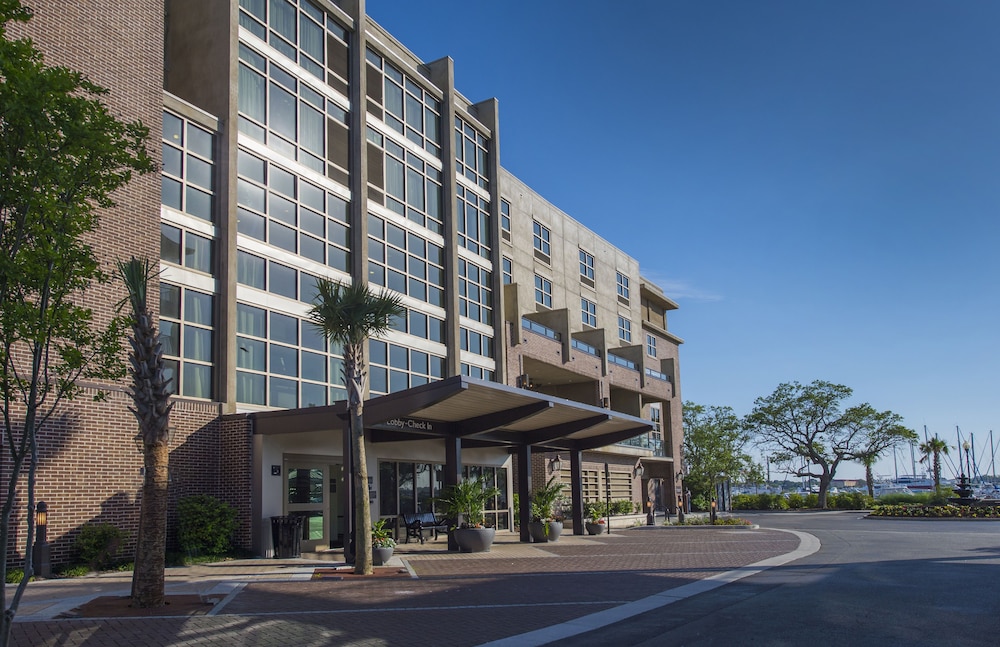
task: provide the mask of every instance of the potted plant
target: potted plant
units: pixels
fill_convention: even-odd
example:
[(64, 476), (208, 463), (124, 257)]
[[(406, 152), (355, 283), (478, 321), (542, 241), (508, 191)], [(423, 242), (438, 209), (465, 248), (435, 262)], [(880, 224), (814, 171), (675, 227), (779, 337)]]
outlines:
[(585, 523), (585, 527), (589, 535), (593, 535), (604, 534), (607, 530), (607, 525), (605, 520), (602, 516), (603, 506), (599, 503), (592, 502), (586, 504), (586, 510), (588, 519)]
[(535, 490), (531, 497), (531, 504), (532, 520), (529, 526), (529, 534), (533, 542), (540, 543), (558, 540), (563, 528), (562, 521), (555, 516), (555, 504), (565, 486), (564, 484), (557, 481), (557, 475), (553, 475), (549, 480), (546, 485)]
[(391, 559), (396, 542), (391, 535), (391, 530), (385, 527), (387, 519), (381, 519), (372, 524), (372, 529), (373, 565), (379, 566), (385, 564)]
[(495, 537), (495, 528), (485, 526), (485, 508), (488, 501), (501, 493), (496, 487), (489, 486), (477, 479), (466, 479), (455, 485), (449, 486), (442, 495), (434, 500), (441, 504), (447, 517), (455, 520), (451, 531), (461, 552), (489, 552)]

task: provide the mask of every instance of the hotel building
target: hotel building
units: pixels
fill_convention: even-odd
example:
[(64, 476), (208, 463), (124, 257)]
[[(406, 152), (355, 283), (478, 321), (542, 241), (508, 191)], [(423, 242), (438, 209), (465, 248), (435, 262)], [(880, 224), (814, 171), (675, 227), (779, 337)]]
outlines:
[[(306, 321), (316, 278), (367, 282), (399, 294), (407, 310), (386, 337), (371, 341), (367, 355), (370, 397), (365, 406), (372, 515), (386, 517), (431, 509), (431, 497), (461, 477), (480, 477), (501, 489), (487, 516), (500, 529), (513, 529), (515, 493), (520, 493), (522, 519), (530, 490), (555, 475), (567, 484), (564, 512), (580, 531), (583, 502), (610, 499), (674, 510), (680, 487), (681, 410), (677, 337), (668, 331), (667, 313), (678, 306), (640, 272), (639, 262), (562, 212), (501, 166), (498, 99), (467, 100), (455, 87), (452, 59), (423, 62), (365, 14), (365, 0), (183, 0), (72, 4), (35, 0), (33, 21), (10, 31), (32, 35), (50, 63), (71, 66), (112, 91), (106, 100), (117, 114), (149, 125), (162, 173), (136, 178), (106, 213), (93, 244), (107, 263), (136, 254), (161, 259), (158, 310), (164, 353), (177, 396), (171, 419), (171, 499), (204, 492), (231, 503), (239, 513), (236, 545), (265, 556), (271, 552), (270, 517), (302, 515), (305, 551), (343, 545), (350, 487), (345, 460), (342, 355)], [(68, 559), (78, 529), (90, 522), (111, 522), (134, 534), (142, 476), (124, 384), (113, 384), (109, 402), (74, 401), (44, 432), (36, 498), (47, 501), (54, 562)], [(110, 316), (122, 288), (115, 285), (86, 295), (100, 318)]]

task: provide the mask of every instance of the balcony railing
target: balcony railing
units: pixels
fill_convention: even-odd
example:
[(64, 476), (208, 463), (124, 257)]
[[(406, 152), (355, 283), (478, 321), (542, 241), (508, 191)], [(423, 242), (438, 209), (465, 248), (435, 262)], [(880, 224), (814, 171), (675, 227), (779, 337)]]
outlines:
[(638, 367), (636, 363), (609, 352), (607, 356), (609, 362), (628, 368), (632, 370), (638, 371)]
[(615, 444), (624, 446), (637, 447), (652, 450), (654, 456), (663, 456), (662, 438), (654, 437), (652, 433), (647, 433)]
[(554, 330), (536, 322), (530, 320), (526, 318), (522, 318), (522, 328), (529, 331), (558, 341), (561, 340), (561, 334)]
[(571, 344), (572, 348), (596, 357), (600, 357), (601, 353), (599, 349), (591, 345), (576, 339), (572, 339)]
[(647, 367), (645, 370), (645, 375), (652, 378), (668, 382), (672, 381), (669, 376), (663, 373)]

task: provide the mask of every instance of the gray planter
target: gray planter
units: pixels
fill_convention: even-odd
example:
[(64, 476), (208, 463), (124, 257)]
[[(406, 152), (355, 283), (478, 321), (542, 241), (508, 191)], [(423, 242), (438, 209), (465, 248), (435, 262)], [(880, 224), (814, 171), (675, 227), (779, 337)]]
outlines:
[(458, 528), (453, 531), (453, 534), (461, 552), (473, 553), (478, 552), (489, 552), (495, 537), (495, 528)]
[(586, 522), (585, 527), (589, 535), (595, 535), (604, 534), (607, 530), (606, 524)]
[(533, 543), (545, 543), (549, 541), (546, 531), (546, 522), (535, 522), (533, 521), (528, 524), (529, 535)]
[(378, 566), (384, 565), (391, 559), (394, 549), (391, 547), (373, 547), (372, 552), (372, 557), (373, 565)]
[(554, 542), (558, 540), (563, 530), (563, 522), (559, 521), (548, 521), (548, 537), (549, 541)]

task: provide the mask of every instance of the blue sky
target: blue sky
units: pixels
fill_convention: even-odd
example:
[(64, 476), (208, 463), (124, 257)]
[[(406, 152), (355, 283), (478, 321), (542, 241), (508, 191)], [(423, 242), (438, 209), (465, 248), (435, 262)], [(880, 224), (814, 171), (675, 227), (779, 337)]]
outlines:
[[(547, 199), (639, 261), (644, 273), (681, 305), (670, 317), (670, 329), (687, 341), (681, 348), (681, 384), (684, 400), (731, 407), (742, 416), (781, 382), (822, 379), (851, 386), (855, 400), (897, 412), (922, 436), (924, 426), (954, 444), (956, 427), (973, 436), (989, 473), (989, 430), (1000, 445), (1000, 341), (1000, 176), (1000, 4), (991, 0), (684, 1), (442, 0), (427, 2), (368, 0), (367, 12), (421, 59), (454, 58), (457, 90), (473, 102), (496, 96), (500, 105), (501, 163)], [(894, 463), (887, 459), (875, 471), (891, 475)], [(838, 475), (860, 476), (861, 467), (847, 466)]]

